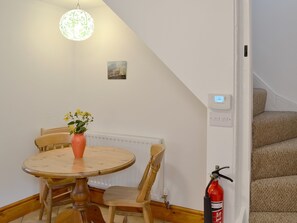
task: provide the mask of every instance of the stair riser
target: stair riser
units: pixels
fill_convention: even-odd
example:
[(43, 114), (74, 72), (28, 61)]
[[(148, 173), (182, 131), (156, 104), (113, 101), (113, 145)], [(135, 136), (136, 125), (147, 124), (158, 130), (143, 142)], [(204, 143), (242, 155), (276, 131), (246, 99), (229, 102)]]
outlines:
[(297, 175), (297, 166), (296, 168), (297, 160), (297, 143), (295, 148), (285, 148), (273, 149), (269, 150), (269, 148), (261, 149), (255, 151), (252, 155), (252, 179), (254, 180), (266, 178), (278, 177), (294, 175)]
[(297, 213), (290, 212), (284, 213), (280, 213), (262, 212), (251, 212), (250, 215), (250, 223), (290, 223), (297, 222)]
[(254, 88), (253, 93), (253, 116), (259, 115), (259, 114), (263, 113), (265, 109), (266, 99), (267, 98), (267, 94), (266, 90), (257, 88)]
[(253, 181), (251, 185), (251, 211), (256, 212), (297, 212), (297, 176), (293, 176), (291, 177), (287, 177), (266, 179), (262, 180)]
[(275, 143), (290, 139), (297, 137), (297, 113), (291, 112), (264, 112), (254, 118), (252, 127), (253, 129), (252, 138), (253, 136), (253, 148), (257, 148), (265, 145), (269, 145)]

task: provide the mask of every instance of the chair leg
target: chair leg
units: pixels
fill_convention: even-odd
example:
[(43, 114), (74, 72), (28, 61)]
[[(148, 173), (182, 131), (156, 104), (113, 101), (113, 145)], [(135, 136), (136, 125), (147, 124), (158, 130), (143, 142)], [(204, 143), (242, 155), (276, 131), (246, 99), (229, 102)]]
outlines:
[(44, 202), (48, 199), (47, 198), (49, 190), (47, 186), (47, 185), (44, 184), (43, 187), (40, 200), (41, 204), (39, 215), (39, 220), (42, 220), (43, 215), (45, 206)]
[(127, 215), (125, 215), (123, 221), (123, 223), (128, 223), (128, 219)]
[(40, 176), (39, 183), (40, 197), (39, 196), (40, 200), (39, 198), (40, 202), (42, 202), (43, 195), (46, 184), (45, 186), (45, 180), (41, 177)]
[(47, 201), (47, 218), (46, 223), (51, 223), (52, 207), (52, 201), (53, 193), (52, 195), (52, 190), (50, 187)]
[(116, 208), (115, 206), (109, 206), (108, 219), (108, 223), (114, 223), (115, 214)]
[(146, 204), (143, 208), (144, 222), (147, 223), (153, 223), (153, 219), (151, 209), (150, 204)]

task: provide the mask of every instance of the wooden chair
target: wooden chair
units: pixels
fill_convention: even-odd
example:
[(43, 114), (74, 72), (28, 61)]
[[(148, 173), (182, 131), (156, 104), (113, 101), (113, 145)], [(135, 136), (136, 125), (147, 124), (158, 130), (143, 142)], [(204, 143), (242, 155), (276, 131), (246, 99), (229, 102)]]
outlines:
[(69, 130), (67, 126), (63, 127), (51, 128), (41, 128), (41, 132), (40, 130), (41, 135), (49, 134), (54, 133), (59, 133), (63, 132), (62, 133), (64, 132), (69, 133)]
[[(41, 220), (43, 216), (44, 210), (45, 208), (47, 213), (47, 217), (46, 222), (51, 223), (52, 207), (72, 203), (70, 196), (70, 194), (75, 184), (75, 179), (73, 178), (62, 179), (46, 178), (41, 178), (41, 185), (40, 198), (41, 206), (39, 216), (39, 220)], [(47, 151), (54, 149), (58, 149), (70, 146), (71, 138), (69, 132), (65, 132), (65, 128), (57, 128), (53, 130), (40, 129), (42, 136), (35, 138), (35, 144), (41, 153)]]
[(117, 207), (129, 207), (142, 208), (145, 223), (153, 223), (153, 219), (151, 211), (150, 202), (150, 193), (159, 169), (161, 164), (161, 163), (165, 150), (162, 144), (156, 144), (151, 146), (151, 156), (138, 187), (110, 186), (112, 187), (107, 188), (103, 195), (103, 200), (105, 205), (109, 206), (108, 220), (107, 223), (114, 223), (115, 212)]

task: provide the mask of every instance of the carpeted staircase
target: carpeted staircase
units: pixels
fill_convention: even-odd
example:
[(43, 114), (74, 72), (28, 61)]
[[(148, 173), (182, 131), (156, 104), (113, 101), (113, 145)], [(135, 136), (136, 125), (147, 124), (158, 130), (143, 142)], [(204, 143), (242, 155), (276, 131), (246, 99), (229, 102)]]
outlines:
[(254, 101), (252, 133), (253, 146), (252, 155), (251, 182), (251, 195), (250, 218), (250, 223), (297, 223), (297, 112), (287, 112), (265, 111), (265, 107), (267, 92), (263, 89), (254, 89)]

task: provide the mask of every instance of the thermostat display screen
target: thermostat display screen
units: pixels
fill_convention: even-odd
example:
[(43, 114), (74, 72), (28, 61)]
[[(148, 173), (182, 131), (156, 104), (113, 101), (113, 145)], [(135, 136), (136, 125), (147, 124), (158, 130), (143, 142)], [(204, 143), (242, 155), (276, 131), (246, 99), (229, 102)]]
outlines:
[(208, 106), (210, 109), (221, 110), (230, 110), (231, 108), (231, 102), (232, 98), (231, 94), (223, 94), (218, 93), (214, 94), (209, 94), (208, 97)]
[(216, 95), (215, 97), (214, 95), (214, 102), (217, 103), (224, 103), (225, 101), (225, 97), (220, 95)]

